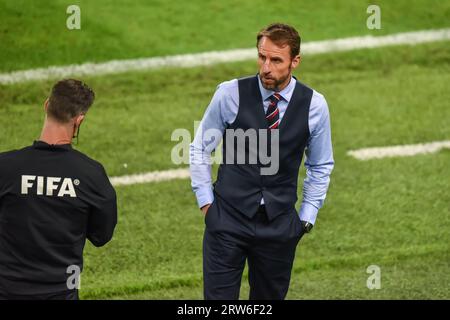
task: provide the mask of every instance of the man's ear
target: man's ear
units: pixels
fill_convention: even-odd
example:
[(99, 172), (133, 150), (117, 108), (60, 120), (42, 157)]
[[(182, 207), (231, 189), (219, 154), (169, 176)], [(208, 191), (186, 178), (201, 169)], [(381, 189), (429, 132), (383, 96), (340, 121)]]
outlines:
[(294, 69), (299, 65), (301, 61), (301, 56), (299, 55), (297, 55), (292, 59), (291, 64), (291, 68)]
[(75, 120), (75, 123), (77, 127), (79, 127), (83, 121), (85, 117), (85, 115), (83, 114), (81, 114), (77, 116)]

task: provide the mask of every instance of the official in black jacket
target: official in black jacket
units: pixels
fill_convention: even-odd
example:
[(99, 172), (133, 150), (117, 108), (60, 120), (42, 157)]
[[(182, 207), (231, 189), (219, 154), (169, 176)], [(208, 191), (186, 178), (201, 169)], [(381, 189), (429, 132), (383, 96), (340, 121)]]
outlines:
[(112, 238), (117, 219), (116, 194), (102, 165), (72, 148), (71, 143), (94, 99), (94, 93), (88, 86), (77, 80), (69, 79), (60, 81), (53, 87), (50, 97), (45, 102), (46, 117), (40, 139), (28, 147), (14, 151), (0, 153), (0, 299), (78, 299), (78, 276), (83, 267), (83, 249), (87, 238), (97, 247), (103, 246)]

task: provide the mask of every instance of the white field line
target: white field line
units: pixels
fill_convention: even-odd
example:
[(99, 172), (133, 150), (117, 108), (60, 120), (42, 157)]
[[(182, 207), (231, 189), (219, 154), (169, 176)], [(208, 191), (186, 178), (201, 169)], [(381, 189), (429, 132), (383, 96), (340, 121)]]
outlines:
[[(367, 148), (349, 151), (348, 154), (360, 160), (380, 159), (381, 158), (398, 157), (413, 156), (421, 154), (426, 154), (439, 152), (443, 148), (450, 148), (450, 140), (420, 144), (383, 147)], [(122, 186), (139, 184), (156, 182), (167, 181), (177, 179), (186, 179), (190, 178), (190, 172), (189, 168), (183, 168), (179, 169), (174, 169), (163, 171), (157, 171), (139, 174), (114, 177), (110, 178), (111, 183), (115, 186)]]
[(360, 160), (381, 159), (381, 158), (398, 157), (413, 156), (423, 154), (427, 154), (439, 152), (443, 148), (450, 148), (450, 140), (445, 141), (440, 141), (420, 144), (408, 145), (404, 145), (384, 147), (379, 147), (367, 148), (356, 150), (349, 151), (347, 154), (355, 158)]
[(157, 171), (140, 174), (122, 176), (118, 177), (114, 177), (110, 178), (110, 180), (113, 186), (119, 186), (139, 184), (165, 181), (177, 179), (185, 179), (190, 177), (190, 172), (188, 168), (183, 168), (181, 169), (175, 169), (163, 171)]
[[(192, 54), (122, 60), (114, 60), (101, 63), (85, 63), (77, 65), (57, 66), (4, 73), (0, 74), (0, 84), (12, 84), (21, 82), (84, 76), (93, 75), (101, 75), (114, 74), (132, 71), (139, 71), (157, 69), (164, 67), (169, 67), (184, 68), (209, 65), (228, 62), (233, 62), (256, 59), (256, 48), (248, 48), (246, 49), (240, 49), (221, 51), (214, 51)], [(450, 40), (450, 29), (438, 29), (436, 30), (424, 30), (420, 31), (394, 34), (383, 36), (365, 36), (309, 42), (302, 45), (302, 54), (317, 54), (331, 52), (352, 50), (357, 49), (409, 44), (410, 45), (435, 41), (446, 40)]]

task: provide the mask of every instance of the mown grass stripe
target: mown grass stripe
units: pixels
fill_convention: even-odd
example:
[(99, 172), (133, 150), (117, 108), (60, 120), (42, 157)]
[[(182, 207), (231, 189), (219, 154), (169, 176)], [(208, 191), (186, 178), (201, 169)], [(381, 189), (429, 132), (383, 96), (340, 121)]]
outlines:
[[(302, 273), (316, 270), (335, 269), (344, 269), (362, 267), (364, 271), (368, 260), (371, 264), (388, 265), (406, 261), (412, 259), (422, 259), (429, 256), (444, 255), (448, 253), (448, 248), (440, 245), (422, 245), (424, 246), (405, 247), (398, 249), (371, 252), (367, 254), (356, 254), (352, 255), (327, 258), (319, 258), (311, 260), (302, 265), (293, 268), (293, 273)], [(86, 288), (82, 295), (82, 299), (105, 299), (123, 295), (130, 295), (164, 289), (172, 289), (182, 287), (199, 287), (202, 283), (202, 274), (191, 274), (175, 277), (169, 277), (163, 278), (143, 284), (137, 284), (122, 286), (94, 288)], [(247, 281), (248, 277), (247, 274), (243, 274), (243, 280)]]
[[(92, 75), (96, 76), (121, 73), (132, 71), (139, 71), (157, 69), (165, 67), (187, 68), (189, 67), (204, 66), (228, 62), (236, 62), (254, 59), (256, 55), (256, 48), (247, 48), (222, 51), (214, 51), (192, 54), (120, 60), (113, 60), (101, 63), (85, 63), (77, 65), (53, 66), (42, 68), (18, 71), (0, 74), (0, 84), (11, 84), (29, 81), (35, 81), (71, 77), (76, 77)], [(438, 29), (436, 30), (423, 30), (412, 32), (400, 33), (383, 36), (365, 36), (326, 40), (306, 43), (302, 45), (302, 53), (309, 55), (316, 54), (340, 51), (346, 51), (365, 48), (371, 48), (396, 45), (412, 45), (443, 40), (450, 40), (450, 29)]]

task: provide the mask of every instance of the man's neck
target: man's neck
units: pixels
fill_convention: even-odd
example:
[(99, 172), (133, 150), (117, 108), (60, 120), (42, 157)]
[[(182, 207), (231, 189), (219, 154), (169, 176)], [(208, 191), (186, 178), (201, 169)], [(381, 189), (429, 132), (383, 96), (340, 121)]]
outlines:
[(52, 145), (71, 144), (72, 140), (73, 129), (69, 125), (56, 122), (51, 120), (47, 118), (44, 124), (39, 140)]

